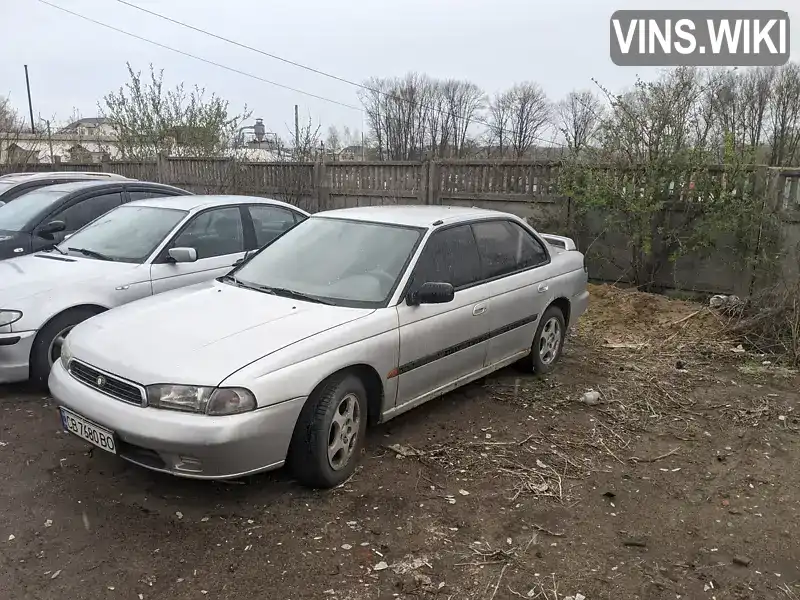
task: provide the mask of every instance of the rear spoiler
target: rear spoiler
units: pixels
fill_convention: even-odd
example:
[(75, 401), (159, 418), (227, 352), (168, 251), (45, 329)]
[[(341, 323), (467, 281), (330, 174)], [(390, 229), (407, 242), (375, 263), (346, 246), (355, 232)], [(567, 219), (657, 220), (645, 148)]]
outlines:
[(539, 234), (549, 244), (567, 251), (577, 250), (574, 240), (568, 237), (548, 234)]

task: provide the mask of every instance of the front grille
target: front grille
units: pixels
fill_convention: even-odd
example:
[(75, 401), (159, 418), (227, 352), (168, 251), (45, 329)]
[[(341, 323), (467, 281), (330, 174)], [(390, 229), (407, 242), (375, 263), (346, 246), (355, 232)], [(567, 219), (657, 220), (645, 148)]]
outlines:
[(72, 376), (83, 384), (115, 399), (139, 406), (144, 405), (144, 392), (142, 388), (119, 378), (100, 371), (86, 364), (73, 359), (69, 365), (69, 371)]

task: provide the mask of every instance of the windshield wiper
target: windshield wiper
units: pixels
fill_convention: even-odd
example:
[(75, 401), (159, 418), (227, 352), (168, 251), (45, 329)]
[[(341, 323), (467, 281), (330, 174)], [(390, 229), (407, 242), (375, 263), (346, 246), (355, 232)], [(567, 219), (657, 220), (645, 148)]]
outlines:
[(288, 297), (305, 301), (327, 305), (335, 305), (333, 302), (285, 288), (274, 287), (241, 281), (232, 275), (226, 275), (219, 278), (219, 280), (229, 282), (240, 287), (274, 295)]
[(114, 261), (111, 257), (95, 251), (87, 249), (81, 248), (68, 247), (68, 250), (77, 252), (89, 257), (95, 258), (101, 260), (110, 261)]
[(219, 281), (225, 282), (229, 282), (233, 284), (243, 288), (252, 289), (251, 286), (245, 284), (232, 275), (225, 275), (218, 278)]
[(50, 247), (43, 250), (41, 251), (45, 252), (49, 252), (53, 250), (55, 250), (59, 252), (59, 253), (63, 255), (67, 255), (67, 252), (61, 249), (56, 245), (54, 245)]
[(258, 286), (258, 289), (277, 295), (326, 305), (334, 305), (333, 302), (319, 298), (318, 297), (306, 294), (285, 288), (281, 288), (266, 286)]

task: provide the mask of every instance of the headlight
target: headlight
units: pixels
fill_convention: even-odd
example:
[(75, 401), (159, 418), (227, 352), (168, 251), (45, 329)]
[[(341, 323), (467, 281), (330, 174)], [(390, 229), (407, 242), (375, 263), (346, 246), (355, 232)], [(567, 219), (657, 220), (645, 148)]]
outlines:
[(12, 324), (22, 318), (23, 314), (22, 312), (14, 310), (6, 310), (0, 309), (0, 327), (7, 326)]
[(72, 359), (72, 355), (70, 346), (69, 341), (69, 337), (66, 337), (62, 345), (61, 350), (60, 359), (65, 370), (69, 371), (69, 364)]
[(256, 406), (255, 398), (251, 392), (242, 388), (220, 388), (178, 385), (155, 385), (147, 387), (148, 406), (158, 408), (213, 415), (217, 416), (236, 414), (254, 410)]
[(251, 392), (242, 388), (219, 388), (213, 392), (206, 411), (208, 415), (229, 415), (242, 413), (255, 410), (256, 406), (256, 402), (255, 398)]

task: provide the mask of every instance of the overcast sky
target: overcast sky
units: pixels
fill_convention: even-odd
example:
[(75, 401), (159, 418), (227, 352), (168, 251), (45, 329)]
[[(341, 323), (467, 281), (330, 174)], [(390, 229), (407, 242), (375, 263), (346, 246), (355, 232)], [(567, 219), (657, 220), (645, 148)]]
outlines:
[[(360, 81), (370, 76), (395, 76), (411, 71), (472, 80), (491, 94), (521, 80), (537, 80), (554, 100), (574, 89), (593, 87), (591, 78), (616, 91), (629, 86), (638, 74), (648, 78), (654, 71), (614, 66), (609, 57), (609, 19), (614, 10), (639, 8), (780, 9), (788, 11), (792, 20), (792, 58), (800, 58), (800, 3), (795, 0), (778, 0), (765, 4), (751, 0), (696, 0), (692, 3), (649, 0), (289, 0), (130, 0), (138, 5), (238, 41), (351, 80)], [(361, 112), (289, 91), (188, 58), (68, 15), (34, 0), (0, 0), (0, 95), (9, 95), (14, 105), (28, 116), (23, 65), (29, 66), (34, 113), (44, 118), (67, 119), (75, 107), (85, 116), (96, 116), (103, 95), (127, 81), (126, 60), (136, 69), (147, 70), (149, 63), (164, 69), (167, 83), (199, 84), (229, 100), (236, 112), (246, 104), (271, 130), (286, 138), (295, 103), (326, 127), (331, 124), (362, 128)], [(355, 88), (179, 27), (111, 0), (49, 0), (71, 10), (184, 51), (284, 84), (352, 105), (359, 106)]]

